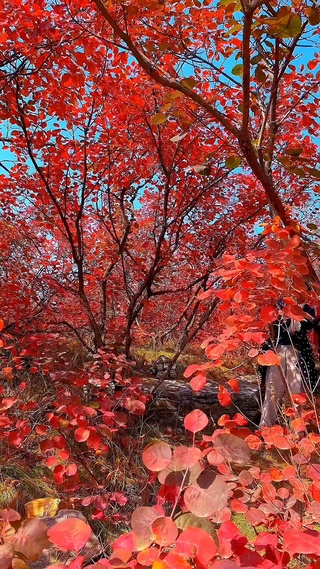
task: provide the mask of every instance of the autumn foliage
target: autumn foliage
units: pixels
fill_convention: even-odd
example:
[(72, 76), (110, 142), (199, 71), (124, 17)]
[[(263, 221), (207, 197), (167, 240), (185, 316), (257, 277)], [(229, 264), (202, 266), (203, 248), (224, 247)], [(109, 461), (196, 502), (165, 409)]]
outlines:
[[(306, 318), (302, 304), (319, 305), (319, 123), (318, 119), (320, 6), (314, 1), (206, 0), (74, 0), (4, 1), (1, 5), (0, 60), (0, 470), (4, 488), (0, 512), (0, 569), (29, 569), (51, 546), (67, 555), (67, 562), (50, 564), (50, 569), (112, 568), (205, 569), (320, 567), (320, 443), (318, 402), (313, 393), (288, 395), (277, 426), (260, 429), (232, 406), (240, 387), (241, 374), (258, 366), (280, 365), (275, 349), (264, 349), (270, 326), (281, 315), (299, 322)], [(163, 388), (175, 361), (188, 352), (184, 381), (196, 397), (215, 382), (222, 415), (214, 420), (197, 407), (175, 423), (178, 433), (159, 432), (157, 440), (149, 440), (146, 424), (158, 389)], [(22, 520), (21, 486), (30, 487), (32, 469), (41, 477), (30, 498), (39, 498), (43, 487), (69, 508), (81, 508), (89, 523), (71, 517), (48, 529), (40, 518)], [(153, 392), (147, 387), (145, 363), (139, 360), (141, 349), (169, 349), (173, 359)], [(82, 552), (92, 535), (91, 526), (102, 534), (101, 556), (89, 561)], [(282, 297), (285, 307), (280, 309), (277, 300)]]

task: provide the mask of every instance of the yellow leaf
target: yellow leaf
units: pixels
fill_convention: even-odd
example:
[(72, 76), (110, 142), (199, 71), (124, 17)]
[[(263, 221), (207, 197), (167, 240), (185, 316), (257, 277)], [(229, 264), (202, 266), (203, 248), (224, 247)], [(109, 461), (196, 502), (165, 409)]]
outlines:
[(156, 125), (160, 125), (164, 123), (168, 120), (167, 116), (160, 112), (156, 114), (152, 117), (152, 124)]
[(195, 86), (197, 82), (191, 77), (187, 78), (185, 78), (180, 81), (181, 85), (188, 88), (189, 89), (193, 89)]

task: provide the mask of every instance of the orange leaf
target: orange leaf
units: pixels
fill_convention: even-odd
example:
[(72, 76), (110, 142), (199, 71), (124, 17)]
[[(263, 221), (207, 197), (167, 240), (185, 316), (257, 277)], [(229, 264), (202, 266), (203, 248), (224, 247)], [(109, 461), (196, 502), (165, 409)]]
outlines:
[(267, 366), (280, 365), (280, 359), (278, 355), (273, 351), (268, 349), (265, 353), (258, 356), (258, 363), (262, 366)]

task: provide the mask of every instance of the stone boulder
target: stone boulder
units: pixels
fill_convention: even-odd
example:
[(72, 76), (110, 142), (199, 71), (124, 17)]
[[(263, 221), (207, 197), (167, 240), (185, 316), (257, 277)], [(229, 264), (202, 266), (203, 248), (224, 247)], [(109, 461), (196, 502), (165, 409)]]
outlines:
[[(150, 374), (157, 378), (161, 377), (165, 374), (169, 367), (171, 360), (167, 356), (163, 355), (161, 355), (153, 364), (150, 369)], [(176, 377), (175, 376), (177, 367), (177, 363), (175, 363), (170, 371), (169, 377), (172, 378)]]

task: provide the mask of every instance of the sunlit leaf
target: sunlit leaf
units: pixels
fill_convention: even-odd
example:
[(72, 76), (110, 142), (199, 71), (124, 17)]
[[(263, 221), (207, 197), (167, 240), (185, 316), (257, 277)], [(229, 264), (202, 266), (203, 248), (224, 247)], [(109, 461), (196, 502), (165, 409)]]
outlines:
[(152, 124), (157, 125), (161, 125), (165, 123), (168, 119), (168, 117), (163, 113), (160, 112), (156, 114), (152, 117)]
[(189, 78), (185, 78), (180, 81), (180, 82), (183, 86), (188, 88), (189, 89), (193, 89), (197, 83), (197, 82), (194, 78), (190, 77)]
[(232, 170), (236, 168), (240, 165), (241, 161), (241, 158), (237, 156), (230, 156), (226, 159), (225, 164), (226, 168), (230, 170)]
[(91, 527), (86, 523), (80, 519), (76, 518), (69, 518), (56, 524), (48, 530), (48, 538), (56, 546), (65, 551), (74, 551), (77, 553), (86, 545), (92, 534)]
[(236, 64), (232, 69), (232, 74), (236, 76), (242, 76), (243, 74), (243, 65), (241, 64)]

